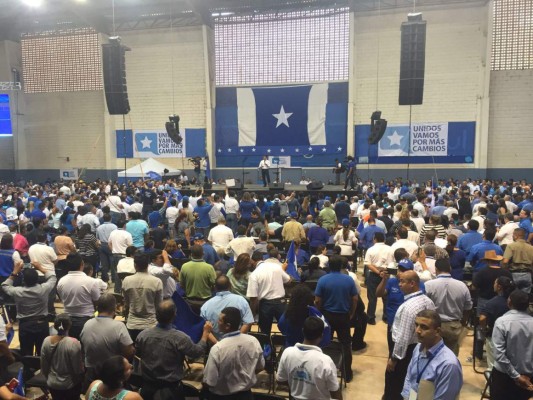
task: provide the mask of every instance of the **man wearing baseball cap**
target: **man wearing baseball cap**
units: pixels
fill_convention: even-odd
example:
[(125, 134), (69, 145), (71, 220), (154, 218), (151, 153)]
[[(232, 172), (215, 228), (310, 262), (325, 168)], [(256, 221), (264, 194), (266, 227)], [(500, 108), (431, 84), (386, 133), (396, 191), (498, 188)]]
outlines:
[(282, 231), (282, 236), (284, 241), (288, 243), (294, 241), (298, 241), (302, 242), (305, 241), (306, 237), (305, 231), (302, 224), (297, 220), (298, 216), (297, 211), (292, 211), (287, 218), (286, 222), (284, 224)]

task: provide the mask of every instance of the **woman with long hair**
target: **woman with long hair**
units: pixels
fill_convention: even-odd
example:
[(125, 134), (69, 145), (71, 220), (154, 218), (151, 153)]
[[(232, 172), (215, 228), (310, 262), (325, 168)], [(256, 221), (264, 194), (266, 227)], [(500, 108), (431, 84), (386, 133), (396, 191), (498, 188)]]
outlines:
[(175, 259), (179, 259), (186, 258), (186, 256), (174, 239), (168, 239), (166, 243), (164, 250), (166, 251), (170, 258)]
[(465, 265), (466, 259), (466, 252), (462, 250), (457, 247), (458, 240), (457, 236), (453, 234), (449, 234), (447, 237), (447, 241), (448, 243), (445, 249), (449, 256), (451, 267), (451, 276), (455, 279), (463, 281), (463, 270)]
[(124, 389), (125, 384), (131, 375), (132, 371), (132, 366), (125, 357), (117, 355), (109, 358), (103, 362), (99, 369), (99, 379), (92, 382), (89, 387), (85, 395), (85, 400), (143, 400), (141, 396), (137, 393)]
[(60, 217), (61, 219), (62, 214), (57, 207), (53, 206), (48, 217), (48, 226), (53, 229), (54, 232), (58, 230), (61, 224)]
[(302, 272), (301, 277), (301, 282), (310, 281), (317, 281), (321, 276), (326, 275), (326, 271), (320, 266), (320, 260), (317, 256), (310, 259), (308, 266), (308, 269)]
[(44, 340), (41, 350), (41, 371), (47, 380), (47, 385), (51, 393), (54, 400), (79, 400), (80, 396), (84, 370), (83, 357), (80, 342), (76, 339), (68, 336), (68, 332), (72, 325), (71, 317), (64, 313), (57, 316), (54, 323), (54, 327), (57, 332), (56, 335), (49, 336)]
[(299, 218), (301, 218), (305, 219), (308, 215), (313, 215), (314, 217), (314, 213), (311, 207), (310, 200), (309, 196), (305, 196), (302, 202), (302, 204), (299, 211)]
[(356, 268), (357, 265), (357, 259), (356, 261), (357, 253), (353, 251), (357, 246), (358, 241), (356, 237), (354, 232), (350, 228), (350, 220), (346, 218), (342, 220), (342, 229), (336, 232), (334, 239), (334, 243), (342, 249), (340, 255), (347, 257), (351, 261)]
[(238, 256), (233, 268), (228, 271), (227, 276), (230, 281), (231, 285), (231, 291), (236, 294), (246, 297), (246, 294), (248, 285), (248, 281), (250, 274), (251, 258), (248, 253), (243, 253)]
[(185, 248), (189, 248), (191, 235), (189, 219), (188, 218), (188, 213), (185, 209), (181, 209), (179, 214), (176, 220), (174, 225), (175, 229), (174, 230), (176, 235), (174, 239), (176, 243), (180, 245)]
[(89, 263), (93, 266), (95, 273), (99, 259), (98, 254), (98, 250), (100, 243), (92, 232), (90, 224), (83, 224), (80, 228), (76, 237), (75, 242), (77, 248), (79, 253), (82, 257), (85, 263)]
[(303, 343), (303, 324), (305, 320), (309, 315), (309, 306), (313, 306), (314, 302), (314, 292), (306, 285), (302, 284), (296, 286), (291, 293), (291, 297), (285, 312), (283, 313), (278, 322), (278, 329), (286, 336), (285, 347), (293, 346), (297, 343)]

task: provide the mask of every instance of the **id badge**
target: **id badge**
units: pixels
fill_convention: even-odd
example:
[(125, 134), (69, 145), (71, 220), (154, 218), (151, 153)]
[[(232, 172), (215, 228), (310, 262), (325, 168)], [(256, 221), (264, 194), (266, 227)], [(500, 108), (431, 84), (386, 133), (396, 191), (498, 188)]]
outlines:
[(408, 400), (417, 400), (418, 396), (418, 394), (415, 390), (411, 388), (409, 392), (409, 396)]

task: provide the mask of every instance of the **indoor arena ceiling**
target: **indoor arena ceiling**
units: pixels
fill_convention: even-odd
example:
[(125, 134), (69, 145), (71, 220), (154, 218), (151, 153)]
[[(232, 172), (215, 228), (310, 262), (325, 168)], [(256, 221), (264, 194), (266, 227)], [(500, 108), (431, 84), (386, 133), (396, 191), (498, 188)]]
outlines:
[[(235, 15), (244, 15), (252, 17), (256, 14), (267, 12), (271, 13), (300, 10), (310, 10), (318, 8), (335, 8), (350, 7), (357, 11), (384, 10), (394, 8), (412, 8), (414, 1), (416, 6), (434, 5), (456, 3), (478, 3), (484, 0), (286, 0), (115, 0), (0, 0), (0, 39), (18, 40), (21, 34), (54, 30), (62, 30), (81, 27), (92, 27), (102, 33), (111, 34), (122, 31), (170, 27), (171, 21), (173, 27), (195, 25), (203, 23), (211, 25), (218, 16)], [(27, 4), (42, 3), (36, 7)]]

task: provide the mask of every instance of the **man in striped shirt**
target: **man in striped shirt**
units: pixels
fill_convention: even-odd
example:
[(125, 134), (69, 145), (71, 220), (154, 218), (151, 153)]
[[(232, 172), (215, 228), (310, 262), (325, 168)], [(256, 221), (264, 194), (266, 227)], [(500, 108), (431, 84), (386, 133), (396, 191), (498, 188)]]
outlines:
[(384, 398), (388, 400), (404, 400), (401, 394), (408, 366), (417, 343), (417, 338), (415, 332), (415, 320), (418, 313), (423, 310), (435, 310), (435, 305), (429, 298), (420, 291), (420, 280), (416, 272), (412, 271), (407, 271), (402, 273), (399, 279), (399, 284), (401, 291), (405, 294), (404, 302), (398, 309), (393, 322), (392, 331), (392, 337), (394, 345), (388, 360), (385, 377), (385, 387)]

